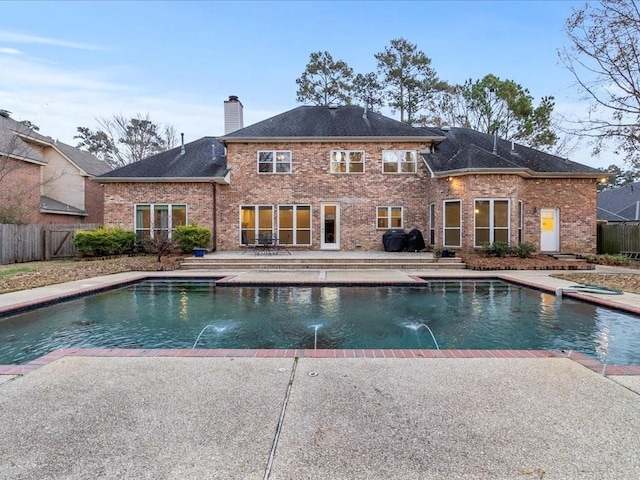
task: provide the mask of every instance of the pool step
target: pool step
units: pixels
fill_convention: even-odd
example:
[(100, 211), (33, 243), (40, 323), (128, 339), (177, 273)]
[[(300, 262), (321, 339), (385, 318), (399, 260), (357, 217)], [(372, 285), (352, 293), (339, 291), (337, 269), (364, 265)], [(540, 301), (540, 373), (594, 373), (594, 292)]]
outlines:
[(391, 269), (412, 270), (435, 269), (466, 269), (465, 265), (460, 258), (442, 258), (438, 260), (427, 257), (416, 257), (412, 258), (408, 256), (404, 258), (392, 257), (387, 259), (378, 257), (367, 258), (363, 257), (309, 257), (297, 258), (293, 255), (270, 255), (262, 256), (249, 255), (233, 257), (225, 256), (218, 257), (214, 254), (203, 258), (187, 257), (181, 264), (181, 269), (203, 269), (207, 270), (232, 269), (249, 269), (253, 270), (264, 269)]

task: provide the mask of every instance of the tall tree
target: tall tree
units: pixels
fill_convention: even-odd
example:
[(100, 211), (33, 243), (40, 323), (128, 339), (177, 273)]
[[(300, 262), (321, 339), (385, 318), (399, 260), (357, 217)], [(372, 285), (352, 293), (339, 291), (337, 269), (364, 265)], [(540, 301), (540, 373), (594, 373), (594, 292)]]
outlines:
[(304, 72), (295, 82), (298, 86), (297, 97), (298, 102), (325, 106), (350, 104), (350, 92), (352, 87), (353, 71), (343, 60), (334, 60), (328, 51), (311, 53), (309, 61)]
[(358, 74), (354, 77), (353, 81), (352, 96), (359, 104), (368, 109), (377, 112), (380, 108), (384, 106), (384, 100), (382, 92), (383, 91), (382, 86), (379, 82), (375, 73), (371, 72), (366, 74)]
[(77, 127), (78, 135), (73, 137), (80, 140), (77, 147), (88, 151), (108, 163), (113, 168), (118, 168), (143, 159), (147, 157), (167, 150), (175, 146), (177, 142), (177, 136), (175, 130), (172, 126), (164, 126), (151, 120), (148, 114), (144, 116), (138, 113), (135, 117), (127, 118), (122, 115), (114, 115), (110, 118), (104, 117), (97, 119), (100, 129), (95, 131), (85, 127)]
[(390, 40), (390, 45), (382, 52), (375, 54), (379, 73), (382, 77), (389, 106), (396, 111), (400, 111), (400, 120), (412, 124), (416, 122), (419, 111), (427, 107), (436, 93), (446, 88), (446, 83), (439, 80), (434, 69), (430, 66), (432, 61), (425, 53), (417, 50), (417, 46), (402, 38)]
[(622, 154), (629, 164), (636, 167), (640, 164), (640, 10), (636, 0), (602, 0), (598, 2), (588, 2), (581, 8), (575, 10), (565, 23), (565, 31), (570, 41), (570, 46), (559, 51), (560, 59), (568, 70), (572, 73), (583, 96), (590, 104), (589, 115), (574, 122), (574, 131), (591, 140), (596, 155), (609, 144), (614, 145), (614, 153)]
[(538, 106), (534, 106), (534, 100), (527, 89), (511, 80), (502, 80), (491, 73), (479, 80), (467, 80), (464, 84), (455, 86), (448, 91), (439, 95), (439, 104), (437, 110), (440, 114), (435, 123), (466, 127), (490, 134), (497, 133), (501, 138), (518, 141), (533, 148), (548, 148), (554, 145), (558, 139), (552, 117), (554, 102), (551, 96), (543, 97)]

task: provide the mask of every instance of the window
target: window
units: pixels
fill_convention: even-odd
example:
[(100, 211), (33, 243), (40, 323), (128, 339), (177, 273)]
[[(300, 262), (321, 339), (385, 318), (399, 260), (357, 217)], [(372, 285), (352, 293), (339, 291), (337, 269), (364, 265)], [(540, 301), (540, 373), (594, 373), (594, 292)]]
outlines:
[(479, 247), (486, 243), (491, 244), (495, 242), (509, 242), (509, 200), (498, 200), (489, 199), (485, 200), (475, 200), (475, 246)]
[(448, 200), (444, 202), (444, 246), (449, 247), (461, 247), (461, 201), (457, 200)]
[(291, 155), (291, 151), (258, 151), (258, 173), (291, 173), (292, 169)]
[(377, 207), (377, 229), (403, 228), (403, 211), (402, 207), (382, 206), (384, 207)]
[(383, 167), (383, 173), (416, 173), (417, 169), (417, 156), (415, 151), (387, 150), (382, 153)]
[(518, 202), (518, 244), (521, 244), (523, 241), (523, 236), (524, 214), (524, 208), (523, 201), (521, 200), (519, 201)]
[(429, 206), (429, 244), (431, 245), (435, 245), (435, 230), (436, 226), (435, 211), (435, 203), (431, 203)]
[(135, 232), (138, 239), (151, 239), (163, 234), (171, 238), (173, 230), (178, 226), (182, 225), (186, 225), (187, 221), (186, 205), (158, 204), (143, 204), (135, 206), (135, 214), (136, 218), (135, 225)]
[(355, 151), (337, 150), (331, 152), (331, 173), (364, 173), (364, 165), (365, 151)]
[(278, 230), (278, 238), (281, 243), (289, 245), (311, 245), (311, 207), (307, 205), (280, 205), (278, 208), (279, 221)]
[(240, 207), (240, 221), (241, 229), (240, 244), (251, 244), (256, 242), (259, 238), (269, 235), (273, 235), (273, 206), (246, 205)]

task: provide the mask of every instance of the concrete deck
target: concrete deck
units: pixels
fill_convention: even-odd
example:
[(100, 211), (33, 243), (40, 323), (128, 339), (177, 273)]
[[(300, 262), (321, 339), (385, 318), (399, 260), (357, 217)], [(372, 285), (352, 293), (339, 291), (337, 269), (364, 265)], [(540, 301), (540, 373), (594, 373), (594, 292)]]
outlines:
[[(422, 358), (418, 359), (346, 358), (112, 358), (65, 356), (22, 376), (0, 376), (0, 478), (83, 478), (358, 479), (443, 479), (507, 479), (640, 478), (640, 376), (603, 376), (567, 358)], [(571, 283), (551, 278), (548, 272), (451, 272), (306, 270), (298, 271), (163, 272), (156, 274), (120, 274), (0, 296), (0, 310), (8, 310), (150, 276), (225, 276), (225, 282), (339, 282), (421, 282), (423, 278), (498, 277), (551, 290)], [(632, 310), (640, 309), (639, 295), (625, 294), (604, 300)]]

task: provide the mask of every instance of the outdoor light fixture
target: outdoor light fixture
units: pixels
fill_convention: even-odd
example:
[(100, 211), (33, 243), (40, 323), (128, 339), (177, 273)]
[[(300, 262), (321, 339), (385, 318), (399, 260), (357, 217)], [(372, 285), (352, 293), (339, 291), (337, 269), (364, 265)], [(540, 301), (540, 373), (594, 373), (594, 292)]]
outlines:
[(453, 181), (453, 177), (450, 176), (445, 179), (449, 182), (452, 182)]

